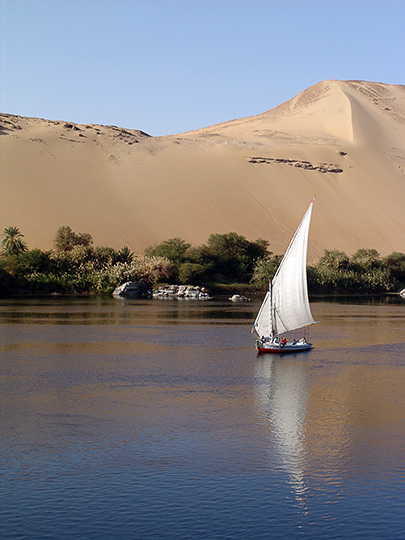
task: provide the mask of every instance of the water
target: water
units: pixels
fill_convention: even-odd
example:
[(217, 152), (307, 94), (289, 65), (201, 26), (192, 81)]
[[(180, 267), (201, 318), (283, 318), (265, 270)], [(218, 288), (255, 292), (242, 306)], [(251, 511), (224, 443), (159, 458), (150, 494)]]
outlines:
[(6, 539), (232, 539), (338, 539), (405, 538), (405, 366), (405, 302), (399, 299), (379, 302), (316, 302), (312, 306), (315, 319), (321, 322), (310, 331), (315, 350), (288, 357), (256, 356), (250, 328), (259, 304), (235, 304), (224, 301), (131, 301), (53, 298), (36, 300), (0, 300), (1, 359), (0, 363), (1, 435), (2, 443), (0, 537)]

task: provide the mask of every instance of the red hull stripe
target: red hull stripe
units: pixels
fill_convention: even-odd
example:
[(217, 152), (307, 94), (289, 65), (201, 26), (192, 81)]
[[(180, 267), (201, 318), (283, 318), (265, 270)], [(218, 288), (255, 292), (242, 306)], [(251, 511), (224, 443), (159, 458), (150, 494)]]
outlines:
[(304, 352), (312, 349), (312, 345), (307, 347), (295, 348), (280, 348), (274, 349), (257, 347), (259, 348), (257, 350), (258, 354), (286, 354), (291, 353)]

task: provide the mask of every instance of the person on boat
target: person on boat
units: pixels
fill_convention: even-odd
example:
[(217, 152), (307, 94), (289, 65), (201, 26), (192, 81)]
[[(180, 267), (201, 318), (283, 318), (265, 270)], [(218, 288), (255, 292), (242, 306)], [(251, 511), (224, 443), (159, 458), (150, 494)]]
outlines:
[(292, 345), (296, 345), (296, 343), (297, 343), (295, 338), (294, 337), (292, 344)]
[(279, 342), (278, 337), (274, 337), (273, 342), (275, 345), (279, 345)]
[(287, 339), (284, 337), (281, 342), (281, 348), (284, 348), (287, 343)]

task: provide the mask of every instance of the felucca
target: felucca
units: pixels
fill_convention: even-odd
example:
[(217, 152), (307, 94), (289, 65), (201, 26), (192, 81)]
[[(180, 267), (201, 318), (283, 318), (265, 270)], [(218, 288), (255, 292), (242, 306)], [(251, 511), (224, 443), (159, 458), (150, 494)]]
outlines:
[(266, 294), (253, 326), (253, 330), (257, 335), (256, 347), (259, 354), (268, 353), (288, 353), (306, 351), (314, 347), (305, 338), (289, 341), (282, 334), (306, 327), (315, 323), (310, 308), (308, 296), (306, 267), (308, 239), (314, 196), (288, 247), (275, 275), (269, 284), (269, 290)]

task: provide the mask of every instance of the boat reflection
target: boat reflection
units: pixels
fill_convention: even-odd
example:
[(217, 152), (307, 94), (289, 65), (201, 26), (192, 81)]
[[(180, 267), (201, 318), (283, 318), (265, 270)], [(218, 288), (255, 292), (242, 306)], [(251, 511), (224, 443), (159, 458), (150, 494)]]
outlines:
[(288, 482), (292, 489), (296, 500), (302, 510), (307, 513), (306, 503), (308, 488), (305, 480), (304, 469), (306, 458), (305, 433), (307, 396), (307, 368), (305, 362), (300, 360), (300, 354), (287, 358), (270, 357), (258, 357), (255, 363), (255, 386), (256, 400), (261, 412), (268, 424), (269, 445), (268, 450), (275, 465), (288, 474)]

